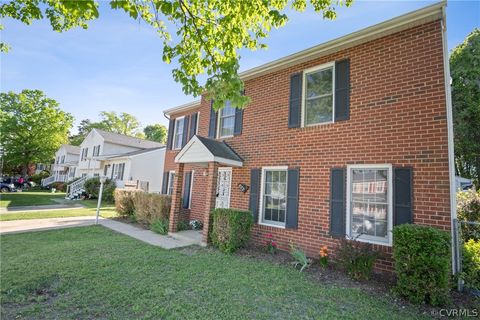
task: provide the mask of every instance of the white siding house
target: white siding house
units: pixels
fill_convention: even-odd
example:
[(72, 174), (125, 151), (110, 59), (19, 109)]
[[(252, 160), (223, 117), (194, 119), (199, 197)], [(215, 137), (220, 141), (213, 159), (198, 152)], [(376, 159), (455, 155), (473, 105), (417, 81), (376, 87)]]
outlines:
[(54, 164), (52, 165), (51, 176), (42, 180), (42, 185), (47, 186), (54, 182), (67, 182), (75, 178), (77, 168), (80, 149), (79, 147), (71, 145), (64, 144), (63, 143), (55, 154)]

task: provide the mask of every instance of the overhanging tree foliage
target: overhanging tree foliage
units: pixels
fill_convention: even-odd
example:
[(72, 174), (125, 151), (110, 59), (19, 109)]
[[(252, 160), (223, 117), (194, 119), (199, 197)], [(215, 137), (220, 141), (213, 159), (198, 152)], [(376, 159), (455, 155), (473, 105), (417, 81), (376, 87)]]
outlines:
[(164, 125), (158, 124), (152, 124), (154, 125), (149, 125), (144, 128), (144, 132), (145, 136), (146, 139), (162, 143), (166, 143), (167, 133), (167, 129)]
[(46, 97), (42, 91), (38, 90), (24, 90), (18, 94), (13, 92), (5, 93), (0, 93), (0, 129), (1, 133), (0, 138), (0, 145), (5, 166), (13, 167), (22, 166), (22, 174), (25, 175), (30, 163), (49, 163), (60, 145), (68, 141), (68, 134), (73, 122), (73, 117), (69, 114), (59, 109), (58, 104), (55, 100)]
[[(214, 107), (218, 109), (224, 105), (226, 100), (230, 100), (233, 106), (242, 107), (248, 103), (248, 97), (240, 95), (244, 85), (238, 75), (239, 61), (240, 57), (238, 51), (243, 48), (254, 50), (267, 47), (263, 41), (272, 29), (284, 26), (289, 21), (285, 11), (290, 7), (297, 11), (304, 11), (309, 3), (315, 11), (327, 19), (335, 19), (337, 6), (345, 5), (349, 7), (354, 0), (250, 0), (246, 1), (220, 0), (110, 0), (110, 8), (123, 10), (132, 18), (143, 21), (156, 29), (163, 42), (163, 61), (169, 63), (174, 60), (178, 62), (178, 67), (173, 70), (173, 79), (182, 84), (184, 93), (197, 96), (207, 91), (214, 100)], [(93, 0), (72, 1), (68, 0), (12, 0), (0, 5), (0, 18), (9, 17), (30, 25), (35, 20), (47, 18), (55, 31), (61, 32), (76, 27), (88, 28), (88, 21), (99, 18), (98, 2)], [(7, 51), (7, 46), (2, 43), (0, 50)], [(205, 81), (199, 81), (200, 75), (207, 76)]]
[(480, 185), (480, 76), (480, 30), (476, 29), (468, 35), (464, 42), (455, 48), (452, 52), (450, 58), (450, 65), (452, 81), (452, 98), (454, 122), (455, 152), (456, 174), (465, 177), (473, 179), (478, 188)]

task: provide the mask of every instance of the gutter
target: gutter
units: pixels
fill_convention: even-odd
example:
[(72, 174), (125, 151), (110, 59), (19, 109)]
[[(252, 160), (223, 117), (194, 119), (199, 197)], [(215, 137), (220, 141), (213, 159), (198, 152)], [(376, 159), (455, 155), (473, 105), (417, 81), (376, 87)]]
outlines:
[(459, 248), (454, 242), (456, 238), (455, 236), (456, 230), (456, 223), (454, 222), (457, 217), (456, 206), (455, 166), (454, 157), (454, 139), (453, 116), (451, 94), (451, 86), (450, 82), (451, 80), (448, 54), (447, 37), (446, 14), (446, 8), (445, 5), (442, 9), (442, 37), (443, 49), (444, 71), (445, 92), (446, 102), (447, 123), (448, 145), (449, 180), (450, 194), (451, 227), (452, 251), (452, 270), (454, 274), (460, 271), (457, 262), (460, 255)]

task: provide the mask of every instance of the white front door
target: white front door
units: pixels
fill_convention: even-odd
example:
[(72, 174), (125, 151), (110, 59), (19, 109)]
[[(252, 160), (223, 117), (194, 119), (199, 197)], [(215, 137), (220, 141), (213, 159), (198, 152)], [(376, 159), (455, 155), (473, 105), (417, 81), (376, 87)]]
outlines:
[(217, 183), (217, 187), (216, 208), (230, 208), (230, 194), (231, 186), (232, 168), (219, 168), (218, 171)]

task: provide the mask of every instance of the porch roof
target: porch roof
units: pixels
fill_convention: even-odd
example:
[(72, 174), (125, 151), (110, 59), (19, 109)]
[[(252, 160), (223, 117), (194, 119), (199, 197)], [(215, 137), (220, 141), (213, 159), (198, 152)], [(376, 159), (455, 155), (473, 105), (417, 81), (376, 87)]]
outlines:
[(223, 141), (219, 141), (195, 135), (182, 149), (175, 158), (175, 163), (200, 163), (217, 162), (222, 164), (236, 166), (240, 167), (243, 166), (243, 160), (228, 144)]

